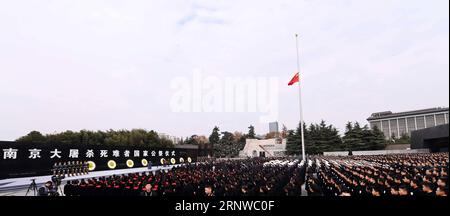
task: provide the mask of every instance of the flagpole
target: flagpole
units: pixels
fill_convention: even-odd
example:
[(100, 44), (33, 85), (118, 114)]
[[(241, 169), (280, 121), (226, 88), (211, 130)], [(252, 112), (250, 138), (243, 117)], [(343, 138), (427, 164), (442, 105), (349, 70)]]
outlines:
[(302, 103), (301, 96), (300, 77), (300, 73), (299, 75), (300, 70), (299, 61), (299, 57), (298, 38), (298, 34), (295, 34), (296, 44), (297, 62), (297, 71), (299, 78), (298, 84), (299, 90), (299, 101), (300, 119), (301, 136), (302, 152), (302, 160), (305, 160), (306, 163), (305, 150), (304, 133), (303, 118)]

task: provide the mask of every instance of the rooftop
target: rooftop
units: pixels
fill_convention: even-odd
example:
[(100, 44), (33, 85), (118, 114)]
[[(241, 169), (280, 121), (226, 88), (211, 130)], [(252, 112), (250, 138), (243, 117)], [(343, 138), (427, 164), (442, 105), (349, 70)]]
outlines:
[(405, 116), (416, 115), (426, 114), (431, 113), (449, 111), (449, 108), (447, 107), (438, 107), (434, 108), (425, 109), (409, 111), (394, 113), (390, 111), (386, 111), (374, 113), (367, 119), (368, 121), (372, 120), (389, 118)]

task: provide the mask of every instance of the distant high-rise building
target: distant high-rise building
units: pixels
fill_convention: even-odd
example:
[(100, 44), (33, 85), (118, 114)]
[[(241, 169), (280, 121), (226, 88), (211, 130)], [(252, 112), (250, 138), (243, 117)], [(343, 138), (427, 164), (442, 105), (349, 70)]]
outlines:
[(439, 108), (434, 108), (394, 113), (389, 111), (374, 113), (367, 119), (369, 123), (371, 128), (377, 127), (378, 129), (382, 131), (387, 139), (393, 137), (399, 138), (404, 134), (411, 135), (411, 131), (432, 127), (449, 123), (449, 107), (445, 108), (437, 107)]
[(269, 123), (269, 133), (275, 132), (276, 133), (280, 132), (279, 131), (278, 122), (273, 122)]

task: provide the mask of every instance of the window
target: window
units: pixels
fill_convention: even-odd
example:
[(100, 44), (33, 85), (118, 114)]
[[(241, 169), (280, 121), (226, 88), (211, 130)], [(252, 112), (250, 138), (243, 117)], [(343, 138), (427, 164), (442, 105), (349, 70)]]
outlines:
[(389, 121), (387, 120), (383, 120), (382, 123), (383, 128), (383, 132), (386, 138), (390, 137), (391, 135), (389, 133)]
[(407, 125), (409, 133), (410, 131), (414, 131), (415, 129), (415, 118), (413, 117), (408, 117), (407, 120)]
[(427, 115), (426, 118), (426, 125), (427, 129), (429, 127), (433, 127), (435, 126), (434, 115)]
[(417, 121), (417, 129), (421, 129), (425, 128), (425, 124), (423, 116), (418, 116), (416, 117)]
[(402, 118), (398, 119), (399, 128), (400, 136), (403, 134), (406, 134), (406, 122), (405, 118)]
[(373, 121), (375, 122), (371, 122), (371, 129), (374, 129), (372, 128), (377, 127), (380, 131), (381, 129), (381, 122), (379, 121)]
[(390, 126), (391, 130), (390, 136), (391, 138), (393, 134), (397, 139), (399, 137), (397, 129), (397, 119), (394, 119), (389, 121), (390, 122)]
[(445, 118), (444, 114), (437, 114), (436, 117), (436, 123), (437, 125), (441, 125), (445, 124)]

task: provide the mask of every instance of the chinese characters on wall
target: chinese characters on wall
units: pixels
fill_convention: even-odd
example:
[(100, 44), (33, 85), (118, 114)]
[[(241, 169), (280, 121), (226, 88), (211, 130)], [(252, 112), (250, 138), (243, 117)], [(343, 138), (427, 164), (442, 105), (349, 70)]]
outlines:
[[(135, 157), (133, 158), (144, 157), (172, 157), (176, 156), (176, 151), (172, 150), (113, 150), (99, 149), (101, 150), (89, 149), (84, 150), (76, 149), (62, 150), (55, 148), (56, 149), (47, 150), (49, 154), (45, 154), (51, 159), (58, 159), (66, 156), (70, 159), (79, 159), (81, 155), (84, 155), (86, 159), (99, 157), (100, 158), (106, 158), (110, 157), (117, 158), (121, 157), (128, 158)], [(3, 160), (14, 160), (18, 158), (20, 154), (26, 154), (28, 159), (33, 160), (37, 160), (43, 158), (42, 153), (46, 150), (34, 148), (32, 149), (27, 149), (27, 151), (19, 151), (19, 149), (13, 148), (7, 148), (3, 150)]]

